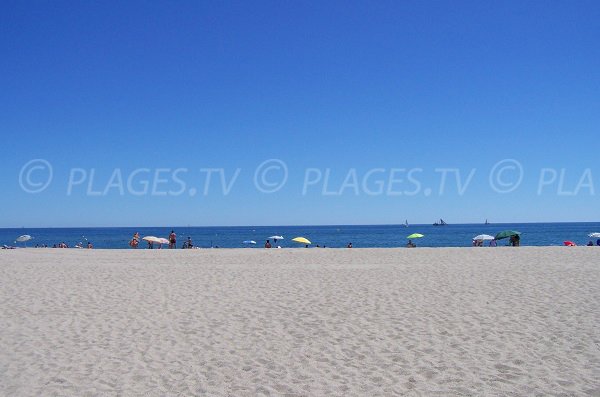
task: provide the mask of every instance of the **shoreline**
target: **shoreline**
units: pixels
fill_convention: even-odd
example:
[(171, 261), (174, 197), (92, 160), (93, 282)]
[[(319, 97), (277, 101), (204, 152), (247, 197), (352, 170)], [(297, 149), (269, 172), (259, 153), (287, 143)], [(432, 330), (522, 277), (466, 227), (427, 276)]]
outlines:
[(0, 252), (11, 251), (35, 250), (46, 251), (50, 250), (65, 251), (115, 251), (119, 252), (132, 251), (199, 251), (203, 252), (210, 251), (224, 251), (228, 250), (243, 251), (289, 251), (306, 250), (310, 251), (317, 250), (336, 250), (340, 251), (351, 250), (404, 250), (408, 249), (413, 250), (438, 250), (451, 249), (460, 250), (483, 249), (501, 249), (505, 248), (518, 249), (558, 249), (562, 248), (579, 249), (583, 247), (590, 249), (595, 247), (600, 250), (600, 245), (595, 244), (591, 246), (586, 244), (576, 244), (572, 246), (568, 246), (564, 244), (542, 245), (522, 245), (515, 247), (502, 244), (495, 247), (491, 247), (487, 245), (475, 247), (470, 245), (458, 246), (439, 246), (417, 245), (416, 247), (396, 246), (358, 246), (354, 245), (351, 249), (345, 246), (321, 246), (299, 247), (293, 246), (273, 247), (268, 249), (261, 246), (247, 247), (232, 247), (228, 246), (208, 247), (195, 247), (191, 249), (178, 247), (173, 249), (166, 248), (135, 248), (137, 249), (123, 247), (115, 248), (94, 246), (93, 248), (70, 246), (66, 248), (52, 247), (30, 247), (12, 246), (0, 247)]

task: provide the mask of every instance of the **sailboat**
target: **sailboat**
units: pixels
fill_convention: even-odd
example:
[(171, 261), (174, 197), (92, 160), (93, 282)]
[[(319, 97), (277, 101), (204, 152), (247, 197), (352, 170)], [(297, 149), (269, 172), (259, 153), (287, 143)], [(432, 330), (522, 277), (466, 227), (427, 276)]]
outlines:
[(433, 222), (433, 226), (444, 226), (448, 224), (444, 221), (444, 220), (440, 218), (440, 220), (435, 222), (434, 224)]
[(405, 220), (405, 227), (408, 228), (409, 226), (408, 222), (409, 221)]
[(489, 224), (488, 219), (486, 219), (484, 224), (486, 225), (490, 225), (490, 222)]

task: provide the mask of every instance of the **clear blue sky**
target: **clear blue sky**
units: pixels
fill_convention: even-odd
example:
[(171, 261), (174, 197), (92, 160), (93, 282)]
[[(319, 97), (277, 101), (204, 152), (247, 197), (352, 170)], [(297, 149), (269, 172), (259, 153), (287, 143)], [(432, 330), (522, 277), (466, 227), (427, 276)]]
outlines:
[[(32, 2), (4, 1), (0, 18), (0, 152), (3, 162), (0, 227), (41, 226), (354, 224), (387, 223), (429, 223), (440, 217), (452, 223), (492, 221), (599, 221), (600, 167), (598, 160), (600, 124), (600, 4), (596, 1), (557, 1), (313, 2)], [(125, 179), (137, 169), (186, 168), (184, 195), (134, 195), (127, 186), (110, 188), (104, 196), (87, 194), (91, 170), (95, 168), (91, 191), (103, 191), (117, 167)], [(252, 179), (257, 166), (267, 159), (282, 159), (289, 169), (287, 184), (271, 195), (257, 191)], [(392, 185), (393, 192), (417, 191), (416, 195), (366, 195), (361, 180), (371, 168), (383, 168), (365, 184), (387, 183), (392, 168), (424, 169), (414, 174), (421, 186), (403, 182)], [(489, 172), (502, 159), (516, 159), (523, 167), (523, 182), (511, 193), (500, 194), (490, 187)], [(338, 191), (350, 170), (354, 168), (361, 186), (347, 188), (337, 195), (322, 195), (323, 181), (310, 184), (303, 195), (306, 168), (331, 169), (328, 191)], [(46, 190), (33, 194), (22, 190), (23, 174), (38, 185), (44, 181), (44, 170), (20, 171), (32, 159), (44, 159), (52, 165), (53, 177)], [(458, 193), (452, 176), (441, 195), (438, 168), (458, 168), (464, 181), (473, 168), (477, 169), (463, 195)], [(202, 195), (205, 177), (200, 168), (223, 168), (227, 181), (241, 170), (228, 195), (222, 193), (216, 173), (207, 195)], [(540, 174), (542, 168), (566, 169), (562, 187), (548, 178), (538, 195)], [(86, 182), (68, 187), (73, 167), (85, 170)], [(181, 185), (159, 182), (159, 190), (177, 190)], [(506, 184), (512, 176), (510, 170), (499, 179)], [(271, 183), (278, 175), (274, 170), (265, 177)]]

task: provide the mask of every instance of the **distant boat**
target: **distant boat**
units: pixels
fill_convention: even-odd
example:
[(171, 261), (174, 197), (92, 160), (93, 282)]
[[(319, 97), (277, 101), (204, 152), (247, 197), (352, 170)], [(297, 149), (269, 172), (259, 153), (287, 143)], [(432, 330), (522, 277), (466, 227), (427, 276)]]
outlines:
[(409, 225), (408, 222), (409, 221), (405, 220), (405, 227), (407, 227), (408, 229)]
[(490, 225), (490, 222), (489, 224), (488, 219), (486, 219), (484, 224), (486, 225)]
[(440, 218), (440, 220), (435, 222), (434, 224), (433, 222), (433, 226), (444, 226), (448, 224), (444, 221), (444, 220)]

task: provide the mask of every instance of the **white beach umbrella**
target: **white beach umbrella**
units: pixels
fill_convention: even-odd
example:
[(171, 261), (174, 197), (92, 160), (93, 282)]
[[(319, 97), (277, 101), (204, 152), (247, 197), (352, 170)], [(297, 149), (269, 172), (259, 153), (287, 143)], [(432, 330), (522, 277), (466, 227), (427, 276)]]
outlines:
[(273, 236), (268, 237), (268, 239), (277, 240), (284, 240), (284, 237), (282, 236), (275, 235)]
[(493, 240), (496, 238), (493, 236), (485, 234), (481, 234), (481, 235), (476, 236), (471, 240)]
[(243, 241), (243, 244), (250, 245), (255, 245), (257, 244), (256, 241), (252, 240), (247, 240)]
[(158, 238), (158, 242), (161, 244), (168, 244), (170, 243), (168, 239), (164, 238)]
[(15, 244), (17, 242), (24, 242), (25, 244), (25, 246), (27, 246), (26, 242), (32, 239), (33, 239), (33, 237), (29, 235), (22, 235), (16, 238)]
[(160, 238), (153, 236), (146, 236), (142, 238), (142, 240), (153, 243), (157, 243), (161, 244), (161, 238)]
[(600, 233), (593, 233), (589, 234), (589, 237), (594, 238), (600, 238)]

